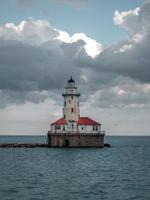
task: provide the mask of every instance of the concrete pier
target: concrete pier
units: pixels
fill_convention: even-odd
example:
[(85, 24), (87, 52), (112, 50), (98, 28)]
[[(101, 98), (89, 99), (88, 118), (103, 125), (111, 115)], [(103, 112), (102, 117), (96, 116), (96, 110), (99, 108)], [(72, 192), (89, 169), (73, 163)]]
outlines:
[(48, 146), (51, 147), (85, 147), (96, 147), (103, 148), (104, 146), (104, 135), (106, 134), (102, 134), (96, 133), (98, 134), (90, 133), (85, 133), (80, 134), (76, 133), (66, 133), (60, 134), (62, 133), (56, 133), (54, 134), (49, 132), (48, 135)]

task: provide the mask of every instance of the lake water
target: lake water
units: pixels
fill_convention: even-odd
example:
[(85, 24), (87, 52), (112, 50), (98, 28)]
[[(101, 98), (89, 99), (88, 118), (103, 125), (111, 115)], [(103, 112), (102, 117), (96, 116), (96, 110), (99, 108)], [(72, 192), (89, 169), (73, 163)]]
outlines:
[[(78, 148), (64, 149), (66, 148), (36, 148), (32, 149), (22, 148), (0, 148), (0, 200), (150, 200), (150, 137), (119, 137), (106, 137), (105, 142), (111, 144), (113, 148), (96, 149), (98, 148), (86, 148), (82, 149)], [(0, 143), (5, 142), (21, 142), (25, 143), (30, 142), (45, 142), (47, 137), (26, 137), (28, 136), (20, 137), (0, 136)]]

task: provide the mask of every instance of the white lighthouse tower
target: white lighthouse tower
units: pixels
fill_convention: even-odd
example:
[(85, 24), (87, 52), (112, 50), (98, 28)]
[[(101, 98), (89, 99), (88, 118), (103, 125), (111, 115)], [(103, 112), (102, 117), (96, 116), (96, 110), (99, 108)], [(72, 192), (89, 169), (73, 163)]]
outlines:
[(64, 98), (63, 115), (63, 118), (70, 122), (77, 122), (80, 117), (80, 113), (79, 102), (80, 93), (77, 91), (77, 87), (75, 86), (75, 82), (72, 78), (72, 77), (68, 80), (67, 85), (65, 88), (65, 92), (62, 95)]

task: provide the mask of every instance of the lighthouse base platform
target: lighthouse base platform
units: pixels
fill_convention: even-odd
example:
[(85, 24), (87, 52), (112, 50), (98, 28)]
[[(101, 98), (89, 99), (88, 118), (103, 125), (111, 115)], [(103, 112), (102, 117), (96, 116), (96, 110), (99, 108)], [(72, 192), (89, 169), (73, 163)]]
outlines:
[(97, 134), (91, 133), (58, 133), (54, 133), (48, 132), (48, 138), (47, 136), (48, 147), (96, 147), (103, 148), (104, 146), (104, 138), (105, 134), (103, 133), (95, 133)]

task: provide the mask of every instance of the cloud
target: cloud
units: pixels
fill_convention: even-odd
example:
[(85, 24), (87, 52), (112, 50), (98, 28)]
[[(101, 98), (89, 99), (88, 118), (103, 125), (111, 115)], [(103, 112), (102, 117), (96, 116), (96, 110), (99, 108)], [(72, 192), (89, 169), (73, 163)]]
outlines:
[[(1, 99), (6, 103), (1, 103), (2, 107), (5, 104), (14, 103), (16, 98), (17, 103), (21, 102), (30, 101), (35, 102), (32, 97), (30, 99), (29, 96), (31, 91), (35, 92), (39, 90), (39, 95), (40, 96), (36, 95), (38, 103), (40, 99), (43, 100), (43, 96), (41, 99), (41, 91), (50, 90), (56, 90), (62, 88), (64, 85), (64, 81), (72, 74), (79, 78), (80, 70), (76, 65), (78, 58), (83, 54), (86, 58), (87, 56), (91, 57), (95, 56), (94, 51), (102, 46), (99, 43), (81, 33), (80, 34), (71, 36), (67, 33), (63, 31), (58, 30), (50, 26), (49, 22), (42, 20), (36, 20), (30, 19), (27, 21), (22, 21), (19, 25), (15, 25), (12, 23), (8, 23), (0, 27), (0, 52), (1, 50), (0, 59), (0, 81)], [(92, 46), (94, 52), (90, 52), (88, 49), (89, 45)], [(100, 53), (99, 49), (96, 53), (97, 55), (99, 51)], [(4, 100), (8, 97), (8, 101)]]
[(117, 10), (115, 11), (113, 20), (116, 25), (120, 25), (120, 26), (125, 28), (129, 31), (130, 30), (134, 30), (133, 27), (133, 25), (137, 24), (135, 25), (137, 25), (139, 13), (140, 12), (140, 8), (138, 7), (133, 10), (126, 11), (120, 12)]
[(71, 36), (67, 32), (59, 30), (51, 26), (47, 20), (37, 20), (31, 19), (24, 21), (17, 25), (10, 23), (0, 26), (0, 94), (1, 102), (0, 106), (3, 107), (13, 103), (19, 104), (29, 102), (39, 103), (49, 98), (55, 98), (59, 104), (58, 96), (65, 86), (65, 82), (71, 74), (77, 81), (80, 88), (84, 93), (81, 99), (84, 102), (90, 99), (91, 104), (103, 107), (138, 107), (149, 106), (149, 90), (144, 88), (149, 88), (150, 80), (150, 26), (150, 1), (146, 1), (142, 7), (123, 12), (115, 11), (114, 16), (114, 23), (126, 29), (129, 37), (116, 44), (110, 45), (106, 47), (95, 40), (87, 36), (83, 33), (76, 33)]
[(31, 18), (27, 21), (23, 21), (18, 25), (16, 25), (12, 23), (7, 23), (3, 26), (0, 27), (0, 40), (5, 40), (3, 41), (12, 40), (23, 42), (26, 44), (35, 45), (40, 45), (45, 42), (51, 40), (55, 39), (59, 34), (59, 33), (57, 30), (50, 26), (48, 21), (44, 20), (35, 20)]
[(123, 79), (117, 87), (116, 85), (109, 87), (106, 91), (106, 88), (102, 88), (99, 90), (95, 91), (95, 93), (90, 95), (89, 98), (88, 105), (89, 103), (91, 107), (112, 108), (117, 108), (121, 109), (126, 108), (136, 108), (140, 109), (145, 107), (150, 108), (150, 84), (146, 84), (142, 85), (134, 82), (133, 80), (127, 79)]
[(125, 28), (128, 32), (129, 36), (132, 37), (137, 34), (146, 35), (144, 34), (149, 33), (150, 23), (150, 16), (149, 12), (150, 8), (150, 1), (145, 1), (144, 5), (140, 8), (138, 7), (132, 10), (120, 12), (116, 10), (114, 14), (114, 16), (113, 20), (115, 24), (121, 26), (119, 27)]
[(150, 83), (150, 56), (149, 58), (150, 50), (150, 2), (148, 1), (144, 3), (143, 7), (128, 11), (122, 12), (115, 11), (114, 15), (114, 19), (115, 23), (124, 28), (128, 31), (128, 38), (116, 44), (106, 47), (100, 55), (96, 57), (95, 61), (93, 62), (93, 66), (100, 72), (112, 72), (119, 75), (133, 79), (142, 83)]

